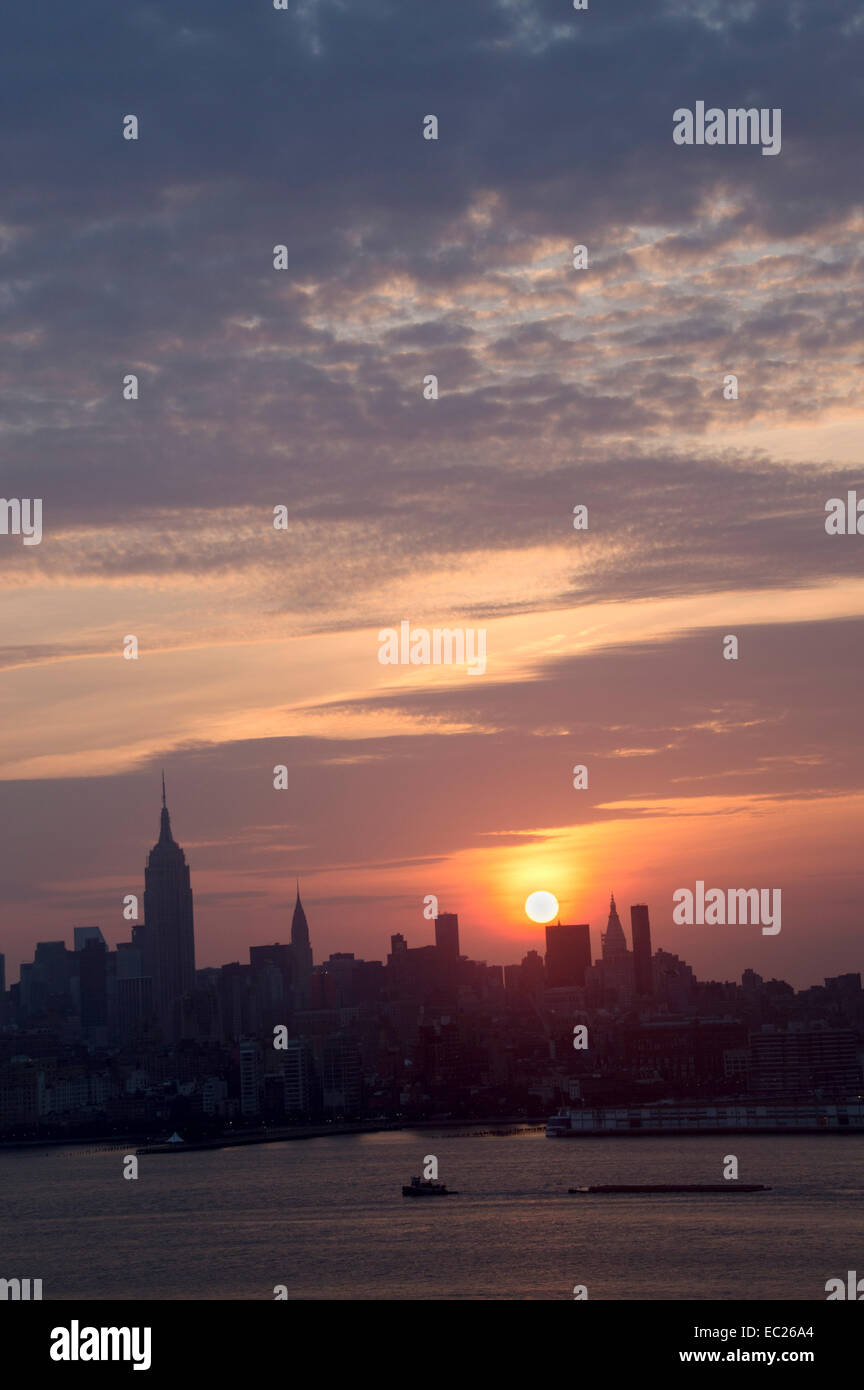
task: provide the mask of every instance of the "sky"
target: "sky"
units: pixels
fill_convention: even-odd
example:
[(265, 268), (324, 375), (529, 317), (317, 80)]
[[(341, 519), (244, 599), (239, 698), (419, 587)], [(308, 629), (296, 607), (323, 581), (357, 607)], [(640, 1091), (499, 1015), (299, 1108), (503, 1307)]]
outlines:
[[(129, 938), (122, 897), (142, 891), (145, 855), (156, 838), (163, 766), (175, 833), (192, 867), (198, 966), (248, 959), (250, 944), (287, 939), (298, 875), (318, 961), (334, 950), (381, 960), (396, 930), (417, 946), (433, 939), (424, 897), (460, 915), (463, 953), (508, 964), (544, 941), (522, 908), (528, 892), (553, 891), (564, 921), (590, 922), (595, 955), (613, 890), (629, 936), (629, 904), (648, 903), (655, 945), (683, 956), (703, 978), (738, 979), (745, 967), (804, 986), (861, 967), (863, 538), (825, 534), (826, 501), (863, 487), (860, 381), (864, 340), (860, 166), (864, 16), (849, 0), (566, 4), (566, 0), (365, 0), (238, 4), (220, 0), (120, 5), (47, 3), (8, 15), (0, 61), (0, 491), (43, 500), (42, 543), (0, 534), (0, 816), (0, 944), (11, 980), (38, 940), (71, 939), (73, 925), (99, 923), (110, 944)], [(675, 145), (672, 112), (696, 104), (781, 110), (782, 150)], [(783, 930), (673, 925), (673, 891), (708, 886), (782, 889)], [(381, 665), (378, 632), (402, 624), (486, 631), (487, 667)], [(123, 399), (126, 374), (138, 376), (139, 399)], [(138, 117), (138, 140), (122, 138), (126, 115)], [(588, 767), (588, 788), (573, 788), (573, 766)], [(587, 506), (588, 529), (573, 529), (574, 506)], [(723, 659), (728, 634), (739, 638), (738, 660)], [(438, 140), (422, 137), (427, 115), (438, 117)]]

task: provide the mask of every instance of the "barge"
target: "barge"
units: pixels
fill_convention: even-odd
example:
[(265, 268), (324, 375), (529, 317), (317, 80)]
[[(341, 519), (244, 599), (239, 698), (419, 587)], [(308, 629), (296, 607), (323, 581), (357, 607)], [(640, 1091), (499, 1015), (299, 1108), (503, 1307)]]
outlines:
[(771, 1191), (770, 1187), (760, 1184), (746, 1184), (734, 1181), (719, 1183), (695, 1184), (608, 1184), (585, 1186), (567, 1189), (569, 1194), (631, 1194), (726, 1193), (730, 1192), (749, 1193), (760, 1191)]
[(674, 1135), (724, 1133), (801, 1134), (864, 1134), (864, 1103), (856, 1098), (845, 1102), (820, 1103), (743, 1102), (657, 1102), (649, 1104), (600, 1108), (588, 1107), (564, 1107), (547, 1120), (546, 1137), (606, 1137), (620, 1135)]

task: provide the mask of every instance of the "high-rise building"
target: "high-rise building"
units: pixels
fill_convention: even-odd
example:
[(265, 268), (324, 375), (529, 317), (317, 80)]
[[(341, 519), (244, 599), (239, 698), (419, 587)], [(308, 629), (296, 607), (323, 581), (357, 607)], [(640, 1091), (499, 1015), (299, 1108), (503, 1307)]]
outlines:
[(117, 944), (116, 953), (116, 978), (120, 980), (141, 978), (143, 974), (143, 956), (142, 949), (132, 942), (122, 942)]
[(117, 976), (117, 1032), (122, 1042), (138, 1041), (146, 1036), (148, 1029), (152, 1024), (153, 1012), (152, 981), (149, 977), (139, 976)]
[(634, 984), (637, 997), (650, 998), (653, 993), (652, 958), (649, 915), (647, 906), (643, 904), (631, 905), (630, 914), (634, 964)]
[(64, 998), (69, 995), (72, 970), (72, 960), (64, 941), (38, 942), (34, 954), (34, 962), (45, 989), (47, 1001)]
[(76, 953), (83, 950), (86, 942), (92, 940), (99, 942), (104, 946), (106, 945), (103, 935), (98, 926), (77, 926), (73, 928), (74, 941), (74, 952)]
[(615, 956), (620, 956), (627, 952), (626, 940), (617, 910), (613, 894), (610, 901), (610, 910), (606, 930), (602, 935), (602, 958), (604, 962)]
[(64, 941), (37, 942), (32, 965), (22, 964), (20, 975), (20, 1002), (24, 1017), (35, 1017), (48, 1013), (64, 1015), (71, 1011), (73, 1004), (73, 954), (67, 951)]
[(5, 995), (6, 989), (5, 962), (5, 955), (0, 952), (0, 998)]
[(273, 943), (273, 944), (250, 947), (250, 963), (253, 969), (263, 968), (266, 964), (270, 964), (290, 977), (291, 969), (291, 949), (287, 944)]
[(459, 948), (459, 938), (458, 913), (440, 913), (435, 920), (435, 944), (441, 953), (452, 959), (458, 959), (460, 953)]
[(295, 1002), (302, 1008), (309, 997), (313, 967), (313, 957), (307, 920), (300, 898), (298, 880), (296, 901), (292, 918), (291, 935), (291, 956), (293, 971), (293, 983), (295, 995)]
[(239, 1052), (241, 1116), (253, 1116), (259, 1114), (261, 1109), (261, 1091), (262, 1079), (259, 1043), (255, 1038), (241, 1039)]
[(91, 937), (85, 938), (83, 945), (75, 954), (78, 966), (79, 981), (81, 1026), (85, 1033), (108, 1027), (108, 954), (106, 944), (101, 938)]
[(285, 1023), (290, 1012), (293, 973), (292, 962), (292, 948), (289, 944), (275, 943), (268, 945), (250, 947), (251, 984), (256, 1012), (257, 1026), (267, 1035), (271, 1035), (275, 1025)]
[(189, 869), (182, 849), (173, 838), (166, 801), (163, 775), (161, 820), (159, 840), (150, 852), (145, 873), (144, 912), (146, 931), (144, 935), (145, 975), (152, 976), (154, 1007), (160, 1029), (167, 1040), (175, 1040), (180, 1031), (179, 1006), (184, 994), (191, 990), (195, 982), (193, 903)]
[(686, 1013), (694, 996), (696, 985), (696, 980), (692, 969), (676, 955), (665, 951), (661, 948), (655, 952), (652, 962), (652, 973), (654, 996), (673, 1013)]
[(315, 1107), (315, 1084), (314, 1065), (311, 1044), (307, 1038), (288, 1039), (283, 1054), (282, 1064), (283, 1086), (283, 1104), (286, 1114), (309, 1114)]
[(324, 1110), (351, 1116), (358, 1113), (361, 1105), (362, 1087), (361, 1059), (358, 1044), (351, 1038), (341, 1033), (324, 1038), (323, 1046), (322, 1084)]
[(563, 925), (559, 922), (546, 926), (546, 988), (555, 988), (584, 985), (586, 969), (591, 965), (590, 931), (589, 924)]

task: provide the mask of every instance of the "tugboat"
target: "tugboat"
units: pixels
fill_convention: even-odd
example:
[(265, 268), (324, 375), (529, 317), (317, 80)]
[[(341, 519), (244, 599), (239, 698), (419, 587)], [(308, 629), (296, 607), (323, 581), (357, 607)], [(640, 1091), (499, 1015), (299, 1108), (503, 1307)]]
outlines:
[(456, 1192), (450, 1191), (442, 1181), (425, 1179), (418, 1177), (412, 1177), (410, 1185), (402, 1185), (402, 1197), (440, 1196), (449, 1195), (460, 1195)]

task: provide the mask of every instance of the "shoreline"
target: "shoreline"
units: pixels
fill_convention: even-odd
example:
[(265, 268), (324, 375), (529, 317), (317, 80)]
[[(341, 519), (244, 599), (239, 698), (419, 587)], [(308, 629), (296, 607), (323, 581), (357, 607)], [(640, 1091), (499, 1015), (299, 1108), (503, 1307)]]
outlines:
[[(329, 1124), (275, 1127), (265, 1130), (244, 1131), (174, 1143), (158, 1138), (99, 1136), (0, 1141), (0, 1155), (6, 1152), (61, 1148), (80, 1150), (89, 1153), (123, 1151), (130, 1154), (149, 1155), (195, 1152), (308, 1139), (408, 1131), (454, 1131), (449, 1138), (512, 1137), (546, 1131), (547, 1118), (536, 1117), (512, 1119), (487, 1117), (474, 1120), (349, 1121)], [(825, 1128), (756, 1126), (752, 1127), (723, 1127), (714, 1128), (610, 1130), (598, 1129), (560, 1131), (545, 1138), (584, 1140), (618, 1138), (701, 1138), (723, 1135), (793, 1137), (864, 1135), (864, 1127)]]
[(143, 1138), (139, 1136), (93, 1136), (0, 1141), (0, 1153), (21, 1150), (60, 1148), (75, 1148), (95, 1152), (125, 1151), (138, 1154), (185, 1152), (342, 1135), (364, 1134), (423, 1129), (481, 1130), (481, 1134), (473, 1134), (465, 1136), (500, 1135), (545, 1129), (546, 1118), (513, 1119), (488, 1117), (475, 1120), (357, 1121), (317, 1125), (276, 1127), (268, 1130), (245, 1131), (169, 1144), (166, 1139)]

